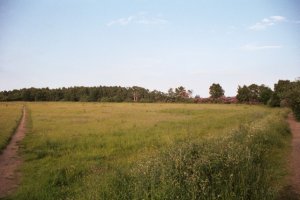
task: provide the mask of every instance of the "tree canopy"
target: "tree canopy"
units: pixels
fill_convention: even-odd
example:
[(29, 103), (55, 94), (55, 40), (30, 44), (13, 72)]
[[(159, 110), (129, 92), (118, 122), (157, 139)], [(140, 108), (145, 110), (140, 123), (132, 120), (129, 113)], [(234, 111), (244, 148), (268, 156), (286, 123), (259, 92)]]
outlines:
[(17, 90), (5, 91), (0, 91), (0, 101), (62, 101), (105, 102), (174, 102), (217, 103), (237, 103), (237, 101), (241, 103), (262, 103), (267, 104), (273, 107), (280, 106), (288, 106), (293, 110), (297, 118), (300, 120), (300, 80), (291, 81), (287, 80), (279, 80), (274, 86), (274, 93), (269, 87), (262, 85), (252, 84), (248, 86), (238, 86), (237, 95), (236, 97), (225, 97), (223, 88), (217, 83), (212, 84), (209, 89), (210, 98), (201, 98), (197, 94), (195, 98), (192, 97), (192, 91), (182, 86), (175, 88), (170, 88), (167, 93), (155, 90), (151, 91), (142, 87), (135, 86), (131, 87), (109, 86), (85, 87), (73, 87), (52, 89), (46, 88), (25, 88)]
[(262, 85), (252, 84), (248, 86), (244, 85), (243, 87), (239, 86), (238, 85), (237, 98), (240, 101), (238, 102), (251, 103), (262, 103), (267, 104), (272, 95), (273, 91), (268, 87), (264, 85)]
[(287, 80), (279, 80), (274, 86), (274, 92), (270, 100), (270, 106), (286, 106), (291, 107), (297, 119), (300, 120), (300, 80), (291, 81)]
[(155, 90), (151, 91), (142, 87), (135, 86), (131, 87), (109, 86), (99, 86), (97, 87), (74, 87), (53, 89), (45, 88), (26, 88), (18, 90), (6, 91), (0, 92), (0, 101), (71, 101), (94, 102), (98, 101), (103, 102), (190, 102), (191, 96), (191, 91), (186, 89), (182, 86), (175, 88), (175, 93), (172, 87), (167, 94), (160, 91)]
[(224, 96), (224, 92), (225, 92), (221, 86), (222, 85), (214, 83), (210, 86), (209, 91), (210, 96), (211, 94), (211, 98), (216, 99), (221, 97)]

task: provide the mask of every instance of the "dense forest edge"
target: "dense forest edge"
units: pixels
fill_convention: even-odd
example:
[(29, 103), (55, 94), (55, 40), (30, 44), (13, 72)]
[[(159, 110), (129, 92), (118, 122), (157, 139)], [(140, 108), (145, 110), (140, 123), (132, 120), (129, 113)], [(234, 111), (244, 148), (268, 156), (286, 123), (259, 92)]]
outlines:
[(225, 92), (220, 84), (213, 83), (209, 89), (210, 97), (206, 98), (202, 98), (198, 95), (193, 96), (193, 91), (182, 86), (175, 88), (170, 88), (167, 93), (156, 90), (151, 91), (145, 88), (137, 86), (129, 87), (114, 86), (80, 87), (66, 87), (54, 89), (44, 88), (30, 88), (16, 89), (9, 91), (0, 91), (0, 101), (55, 101), (106, 102), (140, 102), (144, 103), (163, 102), (203, 103), (237, 103), (264, 104), (273, 107), (290, 107), (294, 112), (297, 119), (300, 120), (300, 80), (293, 81), (287, 80), (279, 80), (274, 86), (274, 90), (264, 85), (252, 84), (248, 86), (238, 86), (236, 97), (224, 97)]

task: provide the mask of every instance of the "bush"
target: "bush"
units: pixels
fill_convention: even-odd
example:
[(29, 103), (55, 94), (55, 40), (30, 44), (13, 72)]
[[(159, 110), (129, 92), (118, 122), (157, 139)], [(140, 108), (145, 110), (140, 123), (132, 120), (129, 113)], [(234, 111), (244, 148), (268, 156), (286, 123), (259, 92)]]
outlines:
[(103, 97), (99, 100), (102, 102), (111, 102), (112, 101), (111, 98), (107, 97)]
[(271, 98), (268, 102), (268, 105), (271, 107), (279, 107), (280, 105), (280, 99), (276, 93), (273, 93), (272, 97)]

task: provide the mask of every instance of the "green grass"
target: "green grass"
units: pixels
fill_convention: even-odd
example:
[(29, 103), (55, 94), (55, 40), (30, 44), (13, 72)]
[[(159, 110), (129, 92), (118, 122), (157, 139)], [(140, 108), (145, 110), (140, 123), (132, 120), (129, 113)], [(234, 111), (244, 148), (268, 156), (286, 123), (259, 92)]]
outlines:
[(238, 129), (223, 137), (219, 138), (204, 138), (199, 141), (189, 140), (173, 145), (156, 156), (151, 158), (147, 158), (137, 166), (133, 168), (130, 172), (119, 172), (112, 181), (110, 187), (116, 189), (105, 192), (107, 198), (114, 199), (204, 199), (221, 199), (225, 200), (232, 199), (277, 199), (279, 190), (283, 187), (283, 180), (285, 163), (283, 163), (283, 154), (287, 153), (285, 147), (288, 147), (289, 130), (284, 121), (275, 115), (270, 114), (258, 122), (253, 122), (248, 125), (243, 125)]
[(229, 199), (240, 199), (241, 195), (247, 199), (253, 199), (269, 192), (265, 199), (272, 199), (281, 186), (281, 179), (284, 175), (284, 157), (288, 147), (289, 136), (283, 116), (287, 111), (259, 106), (233, 105), (160, 104), (100, 103), (62, 103), (32, 103), (26, 104), (31, 115), (28, 124), (29, 130), (23, 144), (23, 155), (25, 161), (22, 168), (23, 176), (22, 183), (17, 192), (10, 199), (168, 199)]
[(15, 131), (17, 127), (21, 117), (22, 113), (22, 105), (19, 103), (0, 103), (0, 151), (4, 149), (12, 135)]

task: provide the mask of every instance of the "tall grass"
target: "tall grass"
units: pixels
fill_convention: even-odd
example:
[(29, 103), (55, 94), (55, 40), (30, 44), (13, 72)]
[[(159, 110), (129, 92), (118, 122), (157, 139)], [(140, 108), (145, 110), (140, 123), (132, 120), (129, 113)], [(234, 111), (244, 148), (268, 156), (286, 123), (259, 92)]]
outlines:
[(14, 133), (18, 125), (22, 115), (22, 104), (20, 103), (0, 103), (0, 152), (3, 150), (9, 141), (11, 137)]
[(285, 166), (282, 162), (282, 157), (278, 160), (278, 156), (272, 157), (275, 152), (279, 149), (287, 146), (287, 138), (289, 138), (289, 130), (286, 124), (282, 119), (282, 116), (271, 115), (262, 120), (257, 122), (253, 122), (248, 125), (243, 125), (225, 137), (217, 138), (203, 139), (199, 141), (192, 141), (190, 140), (172, 145), (170, 148), (165, 150), (156, 157), (146, 158), (143, 162), (139, 162), (129, 173), (121, 171), (117, 172), (115, 177), (110, 183), (110, 190), (104, 192), (104, 196), (113, 199), (184, 199), (190, 200), (195, 199), (201, 199), (205, 200), (212, 199), (234, 200), (247, 199), (277, 199), (278, 195), (284, 175), (277, 172), (283, 170)]
[[(282, 165), (278, 164), (284, 160), (276, 151), (283, 155), (289, 138), (286, 134), (286, 129), (282, 114), (283, 110), (257, 106), (233, 105), (158, 104), (140, 104), (78, 103), (66, 103), (31, 103), (27, 105), (30, 112), (30, 118), (28, 132), (23, 143), (23, 155), (25, 160), (22, 170), (23, 176), (22, 183), (17, 192), (10, 199), (159, 199), (211, 199), (215, 198), (248, 199), (258, 197), (263, 192), (275, 196), (280, 183), (271, 179), (280, 180)], [(271, 127), (275, 128), (275, 132), (271, 132)], [(269, 168), (271, 162), (276, 164)], [(262, 183), (260, 190), (256, 187)], [(237, 198), (242, 194), (246, 194), (241, 198)], [(276, 159), (270, 159), (275, 155)], [(276, 146), (280, 146), (280, 151)]]

